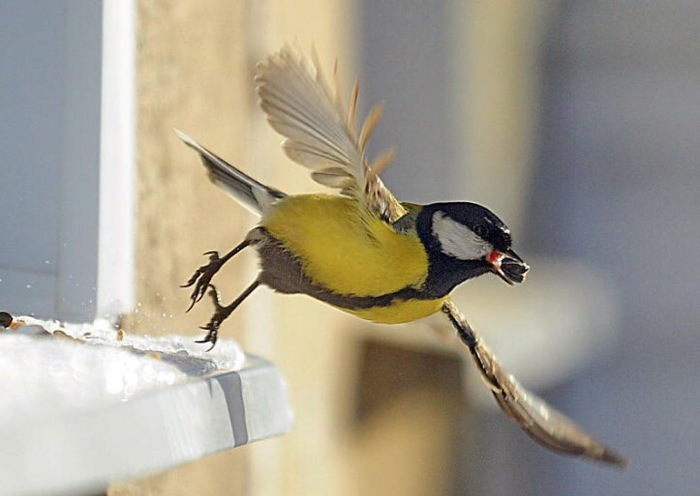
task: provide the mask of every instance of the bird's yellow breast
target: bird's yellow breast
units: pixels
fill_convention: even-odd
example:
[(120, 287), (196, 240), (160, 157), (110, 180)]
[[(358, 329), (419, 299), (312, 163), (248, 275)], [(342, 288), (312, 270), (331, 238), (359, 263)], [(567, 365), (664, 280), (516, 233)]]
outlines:
[(391, 305), (381, 306), (359, 309), (342, 309), (363, 319), (379, 323), (390, 324), (407, 323), (433, 314), (440, 310), (447, 297), (433, 299), (422, 299), (396, 300)]
[(419, 287), (427, 277), (428, 259), (424, 248), (415, 232), (397, 233), (387, 224), (365, 209), (355, 199), (329, 195), (295, 195), (281, 200), (264, 218), (261, 225), (299, 259), (306, 275), (315, 283), (337, 294), (359, 296), (379, 296), (393, 293), (406, 287)]

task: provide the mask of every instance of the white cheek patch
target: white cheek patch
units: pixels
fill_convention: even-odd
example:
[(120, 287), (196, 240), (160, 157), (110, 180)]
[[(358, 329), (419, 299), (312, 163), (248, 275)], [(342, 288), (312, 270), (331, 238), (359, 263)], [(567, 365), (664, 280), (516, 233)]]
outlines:
[(482, 239), (466, 226), (454, 220), (442, 212), (437, 212), (433, 215), (432, 222), (432, 232), (439, 242), (441, 247), (441, 251), (447, 255), (463, 260), (474, 260), (482, 258), (493, 250), (492, 245)]

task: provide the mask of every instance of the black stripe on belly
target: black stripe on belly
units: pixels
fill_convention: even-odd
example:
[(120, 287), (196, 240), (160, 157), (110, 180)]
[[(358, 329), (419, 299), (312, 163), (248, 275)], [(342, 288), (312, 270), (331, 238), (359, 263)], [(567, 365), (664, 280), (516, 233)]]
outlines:
[(258, 227), (252, 236), (261, 259), (261, 272), (257, 280), (276, 291), (287, 294), (306, 294), (314, 298), (337, 307), (354, 310), (389, 306), (396, 301), (403, 301), (411, 299), (431, 299), (436, 297), (422, 290), (411, 287), (406, 287), (392, 293), (378, 296), (361, 296), (338, 294), (312, 281), (306, 274), (297, 256), (287, 249), (264, 228)]
[(404, 301), (412, 299), (426, 298), (423, 294), (414, 288), (406, 287), (398, 291), (380, 296), (364, 296), (342, 295), (320, 288), (318, 294), (306, 293), (315, 298), (328, 303), (334, 306), (353, 310), (358, 309), (365, 309), (379, 307), (386, 307), (390, 306), (397, 301)]

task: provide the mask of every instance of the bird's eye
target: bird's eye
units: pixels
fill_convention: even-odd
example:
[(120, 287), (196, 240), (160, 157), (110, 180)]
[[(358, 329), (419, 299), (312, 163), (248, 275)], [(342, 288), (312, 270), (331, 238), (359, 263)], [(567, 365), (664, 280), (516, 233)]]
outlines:
[(483, 239), (487, 238), (488, 232), (488, 228), (483, 225), (480, 224), (475, 226), (474, 231), (477, 235)]

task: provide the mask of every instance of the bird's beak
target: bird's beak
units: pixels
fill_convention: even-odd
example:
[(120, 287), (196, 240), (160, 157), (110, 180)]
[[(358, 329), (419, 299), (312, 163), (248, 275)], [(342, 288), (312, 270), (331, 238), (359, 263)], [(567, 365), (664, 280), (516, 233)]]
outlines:
[(513, 250), (509, 249), (502, 252), (498, 250), (494, 250), (487, 256), (487, 260), (491, 267), (491, 271), (497, 275), (511, 286), (517, 283), (522, 283), (526, 275), (530, 268), (528, 264), (523, 261)]

